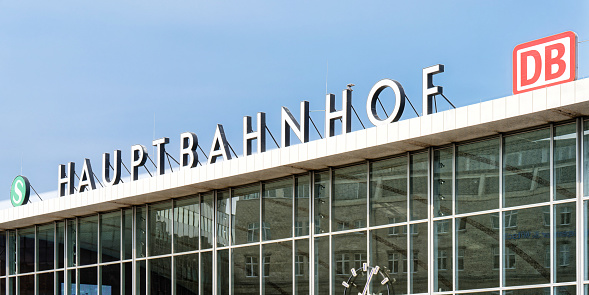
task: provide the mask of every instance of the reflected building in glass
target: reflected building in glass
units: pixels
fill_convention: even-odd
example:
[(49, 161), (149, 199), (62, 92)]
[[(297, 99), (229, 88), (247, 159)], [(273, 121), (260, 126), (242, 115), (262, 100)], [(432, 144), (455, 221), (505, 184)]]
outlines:
[[(128, 196), (128, 203), (115, 198), (103, 202), (75, 201), (93, 209), (76, 216), (75, 204), (47, 213), (19, 208), (4, 210), (3, 215), (19, 215), (20, 220), (0, 222), (0, 294), (315, 294), (506, 294), (587, 294), (588, 273), (589, 145), (589, 123), (583, 115), (589, 112), (589, 81), (581, 81), (532, 92), (528, 101), (524, 94), (441, 113), (342, 135), (337, 138), (297, 145), (259, 155), (273, 160), (280, 153), (298, 156), (286, 164), (280, 159), (268, 169), (253, 168), (243, 173), (183, 184), (171, 185), (164, 190)], [(537, 104), (536, 97), (545, 98), (538, 111), (527, 111), (522, 103)], [(381, 270), (379, 276), (360, 273), (364, 265)], [(347, 141), (347, 148), (340, 149), (328, 145)], [(506, 114), (513, 100), (521, 107)], [(550, 107), (545, 102), (559, 98), (560, 103)], [(67, 196), (66, 200), (85, 197), (84, 193)], [(574, 95), (566, 91), (571, 84), (577, 89)], [(177, 178), (191, 179), (181, 170)], [(144, 179), (147, 188), (156, 179)], [(445, 126), (436, 132), (436, 122)], [(401, 128), (409, 128), (403, 138)], [(574, 96), (567, 102), (566, 93)]]

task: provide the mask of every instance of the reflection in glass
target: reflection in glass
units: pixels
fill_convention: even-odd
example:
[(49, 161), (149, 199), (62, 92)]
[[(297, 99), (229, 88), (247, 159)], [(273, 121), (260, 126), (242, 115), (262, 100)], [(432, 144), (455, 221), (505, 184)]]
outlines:
[(555, 255), (556, 282), (571, 282), (576, 280), (576, 237), (577, 233), (576, 228), (576, 203), (566, 203), (554, 205), (555, 238), (555, 247), (554, 251)]
[(471, 216), (456, 219), (456, 260), (457, 290), (477, 289), (499, 287), (499, 251), (498, 253), (499, 229), (493, 223), (495, 219), (491, 213), (485, 215)]
[(18, 281), (19, 285), (18, 292), (19, 295), (34, 295), (35, 293), (35, 282), (34, 284), (35, 276), (33, 275), (25, 275), (27, 276), (22, 276), (18, 277)]
[(16, 273), (17, 257), (16, 258), (17, 253), (16, 248), (17, 241), (16, 240), (16, 234), (14, 230), (10, 231), (9, 230), (8, 245), (8, 274), (12, 275)]
[[(332, 268), (332, 276), (334, 284), (334, 294), (343, 294), (345, 288), (342, 284), (343, 281), (347, 281), (351, 273), (352, 268), (357, 269), (363, 266), (364, 263), (368, 263), (367, 256), (367, 244), (366, 231), (346, 234), (336, 235), (333, 236), (332, 247), (333, 263), (335, 264)], [(366, 278), (360, 278), (355, 281), (359, 289), (353, 289), (351, 293), (355, 294), (358, 290), (361, 294), (366, 283)]]
[(121, 293), (121, 276), (120, 278), (121, 264), (111, 264), (109, 265), (101, 266), (101, 286), (102, 294), (110, 294), (115, 295)]
[(260, 240), (260, 188), (259, 184), (242, 187), (232, 190), (232, 215), (234, 219), (232, 233), (234, 236), (233, 244), (237, 245), (261, 241)]
[(72, 293), (69, 295), (73, 295), (78, 294), (77, 290), (78, 288), (76, 287), (77, 275), (75, 268), (74, 270), (68, 270), (67, 273), (67, 278), (68, 284), (67, 282), (66, 293), (68, 290)]
[(199, 249), (199, 232), (200, 210), (200, 199), (198, 195), (181, 199), (176, 201), (174, 209), (174, 252), (177, 253), (188, 251), (197, 250)]
[(56, 236), (57, 244), (57, 267), (61, 269), (62, 268), (64, 268), (65, 258), (65, 234), (66, 236), (65, 229), (65, 222), (61, 221), (60, 221), (56, 223), (56, 230), (57, 238)]
[[(5, 276), (6, 274), (6, 259), (7, 255), (6, 248), (6, 232), (0, 232), (0, 276)], [(0, 290), (5, 290), (3, 289), (0, 288)]]
[(0, 280), (0, 295), (5, 295), (6, 293), (6, 280), (7, 279), (3, 278), (1, 279)]
[(428, 152), (423, 153), (410, 155), (410, 212), (411, 220), (418, 220), (427, 218), (427, 208), (428, 178)]
[(54, 268), (54, 254), (55, 252), (54, 229), (55, 231), (54, 224), (47, 224), (38, 227), (38, 234), (37, 232), (38, 240), (38, 263), (37, 270), (40, 271), (46, 270), (50, 270)]
[(315, 234), (329, 232), (329, 223), (330, 217), (329, 213), (330, 209), (330, 202), (329, 198), (331, 185), (329, 183), (329, 173), (330, 172), (326, 171), (314, 173), (314, 187), (313, 193), (314, 199), (313, 203), (314, 215), (314, 224), (315, 228), (314, 230)]
[(146, 228), (147, 230), (146, 217), (146, 210), (144, 206), (137, 206), (136, 209), (136, 222), (135, 220), (136, 226), (136, 257), (141, 258), (146, 257), (147, 252), (146, 251), (146, 237), (147, 233)]
[(133, 281), (133, 271), (132, 266), (133, 268), (132, 262), (125, 262), (127, 263), (123, 263), (123, 282), (124, 290), (123, 290), (125, 295), (132, 295)]
[[(54, 293), (54, 275), (53, 271), (48, 273), (43, 273), (39, 274), (37, 279), (38, 287), (38, 294), (41, 295), (53, 295)], [(4, 293), (4, 288), (0, 293)]]
[(505, 207), (524, 205), (549, 201), (550, 193), (550, 133), (549, 129), (543, 129), (541, 130), (508, 136), (504, 137), (504, 150), (503, 179), (504, 201)]
[(499, 138), (485, 141), (456, 146), (456, 214), (495, 209), (499, 208), (499, 148), (500, 150)]
[(296, 240), (295, 243), (294, 269), (295, 281), (295, 294), (300, 295), (306, 295), (310, 294), (309, 283), (310, 260), (309, 243), (309, 239), (304, 239), (302, 240)]
[(583, 124), (583, 186), (584, 192), (583, 196), (589, 196), (589, 121), (585, 121)]
[(433, 251), (434, 257), (434, 290), (440, 292), (453, 290), (453, 277), (452, 273), (453, 265), (452, 240), (452, 232), (451, 219), (446, 219), (444, 220), (439, 220), (434, 222), (434, 247)]
[(304, 236), (309, 235), (309, 228), (310, 202), (310, 179), (309, 175), (305, 175), (301, 176), (295, 176), (295, 223), (294, 227), (295, 233), (294, 232), (295, 237)]
[(509, 293), (511, 295), (550, 295), (550, 288), (531, 288), (533, 289), (528, 289), (510, 290)]
[(409, 258), (410, 273), (411, 287), (410, 293), (427, 293), (428, 269), (428, 257), (427, 253), (428, 239), (428, 234), (427, 223), (420, 223), (418, 224), (413, 224), (409, 226), (410, 245)]
[(213, 276), (212, 278), (213, 270), (213, 255), (211, 250), (207, 252), (201, 252), (200, 271), (201, 294), (213, 294)]
[(546, 250), (550, 245), (550, 218), (544, 218), (544, 212), (549, 212), (549, 206), (509, 211), (503, 213), (505, 235), (504, 244), (504, 256), (505, 286), (511, 286), (537, 284), (550, 282), (550, 264), (545, 262), (546, 258)]
[(201, 245), (202, 249), (208, 249), (212, 248), (213, 243), (214, 223), (213, 225), (214, 209), (214, 196), (213, 191), (202, 195), (200, 210), (201, 210)]
[(93, 216), (85, 217), (79, 219), (79, 230), (78, 234), (79, 252), (80, 253), (79, 258), (80, 265), (96, 264), (98, 257), (98, 214)]
[(108, 262), (120, 260), (121, 240), (121, 211), (113, 212), (101, 215), (101, 234), (102, 262)]
[(216, 229), (217, 233), (217, 247), (229, 246), (229, 232), (230, 234), (229, 226), (229, 222), (231, 214), (230, 208), (230, 204), (231, 200), (228, 189), (224, 191), (217, 191), (217, 213), (216, 217), (217, 227)]
[(123, 255), (124, 259), (132, 259), (133, 241), (133, 208), (127, 208), (122, 211), (123, 216), (122, 220), (123, 224), (122, 226), (123, 232)]
[(445, 148), (447, 149), (435, 150), (434, 152), (433, 175), (433, 192), (434, 214), (435, 217), (452, 215), (452, 196), (453, 192), (452, 188), (453, 168), (453, 148)]
[(370, 225), (373, 226), (398, 223), (407, 221), (407, 166), (408, 164), (407, 157), (400, 157), (371, 163), (370, 166), (370, 214), (371, 218)]
[(146, 268), (147, 270), (146, 264), (146, 260), (136, 261), (136, 274), (135, 272), (136, 280), (136, 288), (138, 295), (146, 295), (147, 293), (147, 289)]
[(229, 278), (230, 274), (229, 269), (229, 249), (226, 249), (217, 251), (217, 295), (226, 295), (230, 294)]
[(333, 193), (332, 213), (333, 217), (332, 226), (332, 231), (339, 231), (366, 227), (367, 181), (367, 168), (366, 164), (362, 164), (349, 167), (333, 169)]
[(314, 250), (315, 257), (314, 258), (315, 267), (314, 282), (315, 295), (329, 295), (330, 283), (330, 275), (329, 271), (330, 267), (329, 252), (329, 236), (324, 236), (315, 238), (314, 245), (315, 249)]
[(571, 285), (567, 286), (558, 286), (554, 287), (554, 295), (574, 295), (577, 293), (576, 290), (576, 285)]
[(571, 124), (554, 127), (554, 196), (555, 200), (567, 199), (576, 197), (576, 123)]
[(152, 259), (148, 260), (149, 274), (149, 286), (150, 294), (171, 294), (171, 257), (167, 257), (163, 258)]
[(293, 177), (289, 177), (280, 180), (266, 183), (263, 184), (262, 213), (262, 240), (265, 241), (275, 239), (280, 239), (292, 237), (292, 229), (293, 189)]
[(260, 290), (259, 263), (260, 263), (259, 256), (259, 246), (251, 246), (232, 249), (232, 255), (233, 261), (232, 288), (233, 294), (259, 294)]
[(261, 264), (263, 294), (270, 295), (292, 294), (292, 241), (285, 241), (276, 243), (262, 245), (262, 266)]
[(175, 278), (176, 290), (176, 295), (198, 295), (199, 293), (198, 289), (199, 285), (199, 274), (198, 276), (199, 264), (198, 253), (190, 254), (178, 256), (174, 257)]
[(91, 267), (87, 268), (83, 268), (79, 269), (79, 287), (78, 285), (80, 295), (91, 294), (98, 294), (98, 284), (97, 267)]
[[(407, 259), (407, 226), (395, 226), (371, 231), (371, 259), (370, 266), (379, 266), (383, 272), (387, 273), (393, 282), (391, 285), (394, 289), (396, 294), (407, 294), (407, 282), (409, 265)], [(381, 280), (372, 282), (372, 287), (373, 293), (380, 288)]]
[(149, 245), (148, 256), (153, 256), (169, 254), (171, 253), (172, 230), (172, 216), (173, 212), (172, 207), (172, 201), (168, 201), (150, 205), (148, 206), (149, 214), (149, 240), (148, 238)]
[(18, 248), (19, 252), (18, 257), (19, 273), (24, 273), (33, 272), (35, 269), (35, 227), (31, 227), (27, 228), (17, 230), (19, 244)]

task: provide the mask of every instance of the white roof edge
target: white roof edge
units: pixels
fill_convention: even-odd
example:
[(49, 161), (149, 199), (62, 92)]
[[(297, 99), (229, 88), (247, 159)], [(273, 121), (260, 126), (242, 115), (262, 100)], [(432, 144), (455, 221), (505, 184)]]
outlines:
[(589, 115), (589, 78), (515, 95), (501, 98), (446, 111), (402, 121), (279, 149), (270, 150), (264, 153), (178, 171), (125, 183), (114, 186), (33, 203), (0, 211), (0, 229), (16, 228), (116, 209), (123, 207), (179, 197), (201, 192), (286, 176), (307, 171), (389, 156), (405, 152), (498, 134), (582, 116)]

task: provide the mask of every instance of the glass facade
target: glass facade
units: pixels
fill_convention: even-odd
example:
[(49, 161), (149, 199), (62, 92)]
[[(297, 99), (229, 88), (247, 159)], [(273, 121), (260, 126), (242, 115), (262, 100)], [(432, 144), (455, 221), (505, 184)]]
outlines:
[(410, 152), (384, 159), (374, 160), (199, 194), (171, 200), (0, 232), (0, 294), (326, 294), (344, 294), (344, 281), (365, 264), (379, 267), (389, 278), (389, 282), (358, 278), (345, 294), (383, 294), (384, 284), (389, 284), (391, 294), (567, 294), (586, 293), (589, 282), (588, 240), (589, 224), (589, 123), (578, 120), (478, 140)]

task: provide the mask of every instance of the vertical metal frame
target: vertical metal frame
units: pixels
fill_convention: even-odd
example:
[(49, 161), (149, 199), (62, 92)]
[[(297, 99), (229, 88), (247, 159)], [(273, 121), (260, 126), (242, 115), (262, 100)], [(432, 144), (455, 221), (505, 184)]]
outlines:
[[(554, 192), (555, 188), (555, 182), (554, 171), (555, 167), (554, 162), (554, 151), (555, 139), (554, 141), (555, 129), (556, 128), (552, 122), (549, 126), (550, 130), (550, 141), (549, 139), (550, 147), (549, 153), (550, 181), (549, 193), (550, 197), (550, 206), (549, 204), (550, 212), (550, 254), (550, 284), (554, 284), (557, 270), (556, 265), (556, 245), (555, 241), (556, 237), (555, 226), (555, 208), (554, 204), (555, 196)], [(555, 288), (551, 288), (551, 294), (553, 294), (553, 289)]]
[(176, 207), (177, 203), (176, 199), (172, 199), (171, 221), (172, 226), (171, 239), (171, 243), (170, 252), (172, 256), (170, 257), (171, 263), (171, 272), (170, 276), (171, 280), (171, 294), (176, 294), (176, 283), (175, 285), (176, 280), (175, 261), (176, 259), (174, 255), (176, 251), (175, 250), (175, 246), (176, 214)]
[(504, 251), (505, 253), (504, 244), (505, 241), (503, 225), (504, 226), (503, 208), (505, 203), (504, 188), (504, 136), (501, 132), (499, 135), (499, 201), (499, 210), (498, 214), (499, 224), (499, 243), (498, 247), (499, 253), (499, 286), (501, 291), (505, 286), (505, 275), (504, 266), (505, 261)]
[[(368, 160), (365, 161), (366, 169), (366, 197), (365, 195), (366, 203), (366, 221), (365, 225), (366, 239), (366, 257), (367, 261), (366, 262), (370, 265), (375, 265), (372, 260), (372, 250), (371, 233), (372, 233), (369, 229), (371, 225), (370, 219), (371, 217), (371, 201), (370, 194), (371, 196), (370, 183), (370, 172), (371, 162)], [(369, 285), (369, 292), (372, 292), (372, 287), (373, 286)]]
[(259, 270), (258, 275), (259, 273), (259, 294), (264, 294), (264, 264), (263, 247), (261, 243), (264, 239), (262, 238), (264, 229), (263, 224), (263, 216), (264, 218), (263, 209), (263, 199), (264, 185), (261, 181), (258, 183), (259, 187), (259, 240), (258, 244), (259, 256), (259, 260), (258, 266)]
[(583, 199), (584, 195), (584, 171), (583, 167), (584, 159), (584, 133), (583, 118), (576, 118), (576, 134), (577, 138), (576, 145), (576, 168), (577, 176), (576, 183), (577, 181), (576, 216), (576, 231), (584, 233), (581, 235), (577, 235), (576, 242), (576, 256), (577, 294), (584, 294), (583, 282), (585, 279), (585, 262), (586, 254), (585, 241), (587, 238), (586, 230), (583, 225), (586, 215)]
[(406, 154), (407, 161), (406, 162), (406, 176), (407, 194), (406, 198), (407, 202), (407, 207), (405, 225), (407, 234), (406, 241), (406, 251), (405, 255), (407, 260), (407, 265), (405, 266), (407, 270), (406, 278), (407, 284), (407, 290), (410, 295), (412, 292), (412, 286), (413, 262), (412, 235), (410, 234), (411, 230), (409, 222), (411, 221), (411, 214), (412, 216), (411, 206), (412, 202), (411, 197), (411, 155), (408, 151)]
[[(212, 272), (213, 270), (212, 276), (212, 280), (213, 294), (218, 294), (217, 286), (218, 282), (217, 273), (217, 255), (218, 257), (217, 248), (217, 217), (216, 219), (217, 211), (217, 195), (218, 191), (214, 189), (213, 194), (213, 213), (211, 217), (212, 227), (212, 265), (213, 263)], [(229, 197), (232, 197), (231, 193)]]
[(309, 217), (310, 220), (309, 225), (309, 286), (310, 284), (309, 294), (316, 295), (315, 284), (317, 280), (316, 274), (315, 247), (314, 248), (315, 242), (315, 204), (314, 200), (315, 196), (315, 172), (310, 170), (309, 175), (309, 206), (310, 204)]
[[(233, 189), (228, 189), (229, 199), (228, 201), (229, 211), (228, 233), (229, 237), (228, 238), (228, 242), (229, 246), (233, 246), (233, 238), (232, 234), (233, 224), (233, 216), (232, 214), (233, 210), (232, 193)], [(234, 280), (233, 273), (233, 252), (232, 248), (230, 248), (226, 251), (228, 251), (228, 261), (229, 265), (228, 284), (229, 282), (228, 290), (229, 294), (233, 294), (233, 278)], [(199, 267), (199, 271), (200, 273), (200, 269)]]
[(428, 251), (427, 256), (428, 254), (428, 292), (433, 293), (435, 285), (435, 280), (437, 280), (437, 276), (435, 276), (437, 269), (437, 261), (436, 256), (434, 252), (436, 247), (437, 239), (435, 239), (434, 226), (433, 215), (434, 217), (433, 184), (433, 174), (434, 152), (433, 147), (429, 147), (427, 150), (428, 156), (427, 186), (428, 186), (427, 190), (428, 218), (427, 224), (428, 230), (428, 248), (427, 246)]
[(151, 239), (150, 234), (150, 206), (152, 204), (146, 204), (141, 206), (143, 206), (145, 210), (145, 246), (146, 250), (145, 251), (145, 272), (146, 270), (145, 278), (146, 276), (145, 286), (147, 295), (151, 295), (150, 287), (151, 275), (150, 267), (150, 263), (149, 259), (151, 255), (150, 250), (150, 243)]
[(139, 292), (138, 288), (137, 275), (138, 274), (136, 258), (137, 256), (137, 241), (136, 243), (137, 237), (137, 206), (133, 206), (131, 214), (132, 214), (132, 228), (131, 232), (132, 236), (131, 238), (132, 244), (132, 268), (131, 266), (132, 272), (132, 294), (138, 294)]
[(333, 223), (333, 193), (334, 189), (333, 176), (333, 168), (329, 166), (329, 192), (328, 197), (329, 207), (329, 232), (328, 230), (329, 244), (329, 286), (330, 294), (334, 294), (335, 274), (334, 268), (334, 264), (333, 245), (332, 246), (333, 239), (332, 235), (333, 233), (332, 229)]
[(451, 196), (452, 194), (451, 214), (452, 218), (450, 220), (451, 225), (452, 229), (451, 237), (452, 253), (452, 280), (452, 291), (457, 290), (458, 274), (458, 255), (457, 238), (456, 224), (457, 220), (455, 216), (456, 216), (456, 201), (457, 196), (456, 191), (456, 186), (457, 154), (457, 147), (454, 142), (452, 145), (452, 180), (451, 178), (452, 189)]
[(291, 273), (292, 291), (291, 289), (292, 294), (296, 294), (296, 290), (295, 269), (296, 247), (296, 241), (295, 239), (296, 235), (295, 231), (296, 215), (296, 208), (297, 204), (296, 199), (296, 176), (292, 174), (291, 179), (291, 187), (292, 197), (291, 202), (292, 206), (291, 215), (291, 262), (292, 260), (291, 267)]

